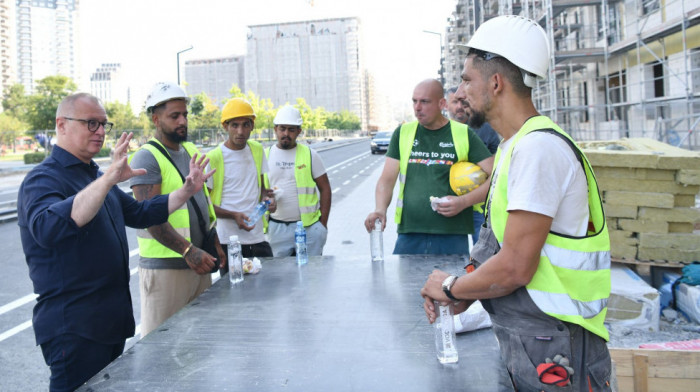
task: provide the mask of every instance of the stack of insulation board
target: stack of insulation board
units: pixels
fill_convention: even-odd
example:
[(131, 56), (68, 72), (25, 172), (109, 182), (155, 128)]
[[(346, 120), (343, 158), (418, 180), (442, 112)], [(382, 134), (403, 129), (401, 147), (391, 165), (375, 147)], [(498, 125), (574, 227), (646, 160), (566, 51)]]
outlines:
[(700, 153), (677, 148), (651, 139), (640, 138), (579, 143), (592, 164), (602, 194), (611, 240), (611, 253), (613, 258), (644, 261), (663, 261), (687, 263), (700, 259), (700, 235), (694, 226), (700, 221), (700, 211), (696, 205), (696, 197), (700, 191)]

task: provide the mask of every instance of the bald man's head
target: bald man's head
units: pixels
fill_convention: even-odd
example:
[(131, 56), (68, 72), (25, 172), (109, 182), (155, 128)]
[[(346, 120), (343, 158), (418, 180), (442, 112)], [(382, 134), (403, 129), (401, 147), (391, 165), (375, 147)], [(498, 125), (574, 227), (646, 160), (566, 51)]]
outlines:
[(424, 127), (428, 129), (434, 130), (438, 129), (444, 125), (445, 119), (442, 114), (442, 111), (445, 106), (444, 91), (442, 84), (434, 79), (428, 79), (419, 83), (415, 88), (413, 94), (413, 103), (414, 113), (420, 124)]

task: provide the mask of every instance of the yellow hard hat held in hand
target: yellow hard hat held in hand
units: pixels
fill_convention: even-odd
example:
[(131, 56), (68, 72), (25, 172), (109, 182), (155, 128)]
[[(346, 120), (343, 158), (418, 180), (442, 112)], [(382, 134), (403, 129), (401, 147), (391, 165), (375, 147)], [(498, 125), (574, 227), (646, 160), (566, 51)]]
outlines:
[(452, 165), (450, 172), (450, 188), (459, 196), (463, 195), (474, 190), (480, 185), (486, 181), (487, 175), (478, 165), (465, 161), (461, 161)]

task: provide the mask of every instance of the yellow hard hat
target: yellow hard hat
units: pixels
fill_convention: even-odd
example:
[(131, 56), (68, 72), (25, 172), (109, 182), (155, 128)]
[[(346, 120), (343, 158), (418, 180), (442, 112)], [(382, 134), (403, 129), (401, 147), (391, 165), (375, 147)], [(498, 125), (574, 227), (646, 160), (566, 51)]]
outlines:
[(228, 100), (222, 110), (221, 123), (222, 125), (227, 121), (234, 118), (243, 117), (249, 117), (256, 118), (254, 111), (250, 103), (244, 99), (240, 98), (233, 98)]
[(457, 195), (462, 195), (472, 191), (486, 181), (487, 175), (479, 166), (467, 161), (461, 161), (452, 165), (450, 172), (450, 186)]

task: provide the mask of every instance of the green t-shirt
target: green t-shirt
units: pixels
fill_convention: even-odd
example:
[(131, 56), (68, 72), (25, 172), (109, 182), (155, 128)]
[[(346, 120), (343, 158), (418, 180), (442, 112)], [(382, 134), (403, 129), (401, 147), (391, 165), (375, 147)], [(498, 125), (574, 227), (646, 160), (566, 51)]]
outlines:
[[(469, 234), (473, 232), (473, 215), (471, 207), (464, 210), (457, 215), (449, 218), (439, 214), (431, 209), (430, 196), (440, 197), (448, 195), (455, 195), (449, 184), (449, 174), (451, 166), (458, 161), (453, 141), (450, 123), (437, 130), (429, 130), (418, 124), (411, 154), (408, 162), (403, 204), (403, 213), (401, 222), (398, 226), (398, 233), (461, 234)], [(481, 140), (470, 128), (468, 134), (469, 147), (468, 162), (477, 163), (492, 155)], [(393, 133), (387, 153), (388, 157), (400, 160), (399, 141), (400, 127)]]

